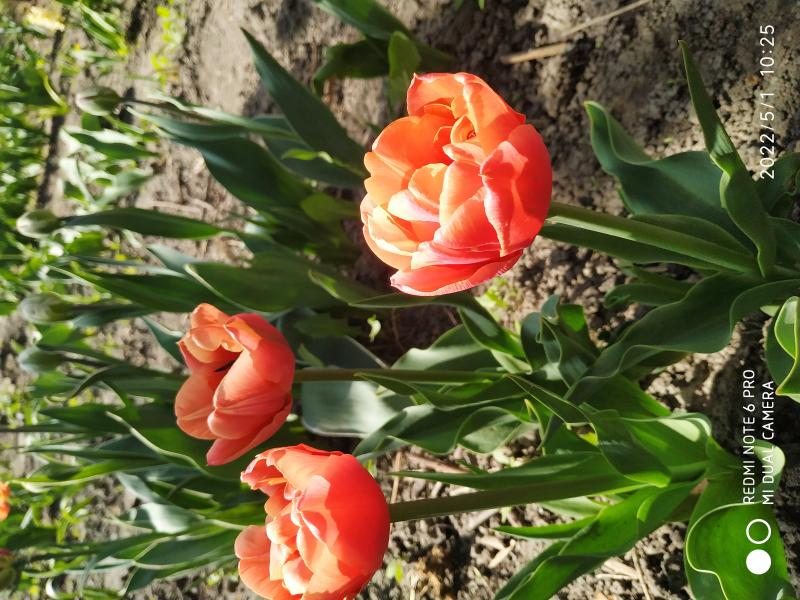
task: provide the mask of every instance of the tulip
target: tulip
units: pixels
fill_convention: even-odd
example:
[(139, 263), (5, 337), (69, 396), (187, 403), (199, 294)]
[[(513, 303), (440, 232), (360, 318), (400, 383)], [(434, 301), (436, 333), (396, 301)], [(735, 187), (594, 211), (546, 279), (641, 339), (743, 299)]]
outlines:
[(270, 496), (265, 505), (266, 526), (248, 526), (237, 538), (235, 548), (241, 580), (251, 590), (269, 600), (338, 600), (354, 598), (381, 565), (388, 544), (389, 528), (389, 511), (380, 487), (354, 456), (335, 452), (326, 452), (303, 445), (275, 448), (258, 455), (242, 474), (242, 482)]
[(9, 485), (3, 482), (0, 482), (0, 521), (4, 521), (8, 516), (10, 512), (11, 507), (8, 501), (11, 495), (11, 491)]
[(407, 93), (408, 116), (392, 122), (381, 132), (364, 162), (371, 176), (365, 182), (367, 194), (360, 205), (366, 242), (379, 259), (397, 270), (390, 280), (393, 286), (406, 293), (417, 295), (442, 295), (473, 287), (510, 269), (537, 235), (549, 210), (552, 176), (549, 154), (538, 132), (483, 81), (474, 75), (459, 73), (415, 76)]
[(179, 428), (192, 437), (214, 441), (207, 455), (208, 465), (220, 465), (234, 460), (272, 436), (284, 423), (291, 409), (291, 394), (295, 365), (294, 356), (287, 342), (280, 332), (259, 315), (246, 313), (229, 316), (209, 304), (201, 304), (192, 312), (190, 329), (178, 344), (191, 374), (176, 396), (175, 409)]

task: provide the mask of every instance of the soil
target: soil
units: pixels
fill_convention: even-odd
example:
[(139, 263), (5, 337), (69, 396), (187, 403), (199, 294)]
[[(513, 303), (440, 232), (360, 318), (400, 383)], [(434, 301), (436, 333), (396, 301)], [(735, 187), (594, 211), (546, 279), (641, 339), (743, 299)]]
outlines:
[[(703, 147), (683, 77), (677, 39), (688, 41), (731, 136), (751, 168), (758, 162), (757, 93), (764, 90), (757, 73), (759, 26), (776, 26), (776, 71), (768, 90), (776, 93), (776, 129), (782, 151), (794, 150), (800, 137), (800, 51), (800, 19), (790, 20), (793, 0), (659, 0), (574, 35), (561, 55), (509, 66), (500, 60), (504, 55), (557, 41), (567, 29), (620, 7), (619, 0), (487, 0), (485, 11), (469, 0), (458, 11), (449, 0), (392, 0), (386, 5), (423, 40), (455, 55), (455, 68), (480, 75), (536, 125), (548, 145), (554, 166), (556, 200), (622, 213), (614, 181), (601, 170), (591, 150), (583, 101), (595, 100), (605, 105), (648, 152), (658, 156)], [(260, 86), (240, 27), (246, 27), (297, 77), (308, 83), (329, 44), (357, 39), (357, 33), (306, 0), (189, 0), (175, 5), (185, 18), (186, 37), (175, 57), (177, 76), (166, 91), (190, 101), (252, 116), (274, 108)], [(366, 599), (488, 599), (524, 563), (541, 551), (543, 544), (509, 539), (491, 531), (497, 525), (553, 522), (553, 514), (531, 505), (523, 509), (472, 514), (394, 526), (385, 564), (360, 597)], [(517, 266), (492, 288), (501, 299), (506, 324), (513, 325), (554, 293), (583, 306), (592, 327), (603, 332), (634, 312), (616, 313), (602, 306), (602, 295), (625, 277), (606, 256), (538, 239)], [(737, 397), (742, 369), (751, 368), (767, 379), (761, 353), (763, 319), (755, 317), (740, 325), (730, 346), (717, 354), (693, 357), (672, 367), (653, 380), (650, 390), (670, 406), (701, 411), (712, 417), (716, 438), (735, 452), (739, 419)], [(607, 562), (597, 573), (582, 578), (558, 594), (560, 600), (691, 599), (682, 571), (683, 526), (660, 528), (623, 558)], [(135, 203), (214, 221), (241, 206), (210, 178), (196, 152), (171, 145), (156, 166), (160, 174), (136, 197)], [(153, 0), (126, 1), (131, 52), (128, 59), (100, 82), (143, 98), (154, 85), (149, 59), (161, 35)], [(800, 445), (797, 439), (800, 408), (786, 398), (779, 406), (778, 441), (788, 456), (778, 514), (796, 584), (800, 562)], [(325, 97), (356, 140), (367, 144), (373, 135), (370, 124), (382, 124), (392, 115), (381, 82), (349, 80), (329, 84)], [(411, 319), (406, 312), (392, 331), (403, 331), (402, 338), (379, 339), (381, 354), (389, 358), (411, 345), (426, 346), (437, 332), (452, 327), (451, 315), (440, 312)], [(212, 585), (199, 578), (157, 584), (141, 598), (249, 598), (233, 577)], [(108, 331), (122, 355), (159, 364), (165, 360), (148, 340), (146, 330)], [(383, 478), (386, 494), (408, 499), (447, 493), (439, 486)], [(382, 472), (400, 468), (432, 468), (432, 457), (402, 450), (379, 465)], [(182, 249), (221, 260), (236, 260), (242, 249), (232, 242), (216, 242)], [(366, 254), (355, 268), (378, 282), (385, 273)], [(4, 375), (14, 380), (16, 370), (5, 358)], [(458, 454), (439, 464), (454, 467)], [(496, 457), (486, 457), (481, 465), (497, 464)], [(168, 325), (180, 327), (180, 319), (170, 318)], [(525, 452), (524, 439), (514, 450)]]

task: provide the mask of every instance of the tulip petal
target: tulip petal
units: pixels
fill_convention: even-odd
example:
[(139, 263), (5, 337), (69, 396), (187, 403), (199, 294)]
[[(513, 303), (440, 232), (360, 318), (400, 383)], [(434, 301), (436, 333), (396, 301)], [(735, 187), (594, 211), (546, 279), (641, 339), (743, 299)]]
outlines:
[(408, 189), (415, 197), (420, 204), (430, 212), (437, 213), (441, 194), (444, 183), (444, 179), (447, 165), (439, 163), (434, 164), (429, 164), (416, 170), (412, 176), (408, 184)]
[(260, 374), (267, 380), (275, 382), (282, 382), (292, 379), (294, 374), (294, 356), (286, 340), (278, 330), (261, 316), (250, 313), (242, 313), (231, 318), (225, 324), (225, 328), (242, 347), (245, 351), (249, 352), (253, 360), (253, 366), (261, 370)]
[(282, 335), (271, 325), (258, 315), (244, 314), (230, 318), (225, 327), (243, 347), (243, 351), (234, 362), (219, 385), (214, 400), (216, 407), (229, 407), (259, 397), (278, 395), (291, 389), (294, 372), (294, 355)]
[(203, 303), (197, 306), (190, 316), (190, 330), (179, 343), (179, 347), (190, 370), (194, 370), (207, 365), (217, 368), (234, 360), (241, 349), (237, 342), (224, 330), (223, 325), (230, 317), (212, 305)]
[(445, 154), (454, 161), (472, 163), (479, 166), (485, 161), (486, 154), (478, 143), (470, 141), (471, 142), (464, 142), (447, 144), (444, 148)]
[(235, 542), (234, 551), (239, 561), (238, 569), (241, 581), (250, 589), (261, 596), (273, 600), (287, 600), (291, 597), (285, 594), (280, 597), (281, 582), (269, 579), (270, 544), (263, 526), (248, 526), (238, 535)]
[(326, 469), (331, 461), (340, 459), (344, 455), (339, 452), (325, 452), (316, 450), (304, 445), (299, 445), (294, 447), (285, 449), (286, 452), (275, 455), (275, 465), (281, 472), (292, 487), (298, 490), (305, 490), (312, 478)]
[(365, 241), (373, 252), (385, 263), (395, 268), (405, 268), (410, 262), (410, 255), (416, 248), (416, 242), (408, 239), (408, 231), (401, 228), (391, 215), (381, 207), (373, 207), (370, 203), (370, 196), (365, 196), (361, 206)]
[(440, 265), (470, 265), (478, 263), (484, 264), (498, 259), (498, 251), (496, 245), (485, 250), (481, 250), (477, 247), (467, 252), (457, 249), (451, 249), (443, 246), (435, 242), (421, 244), (419, 251), (413, 255), (411, 270)]
[(298, 595), (304, 594), (308, 588), (313, 574), (312, 572), (303, 561), (301, 557), (299, 556), (285, 562), (282, 567), (283, 584), (291, 594)]
[(483, 250), (500, 248), (496, 231), (488, 219), (482, 192), (463, 201), (450, 217), (436, 233), (433, 238), (435, 243), (448, 248), (466, 251), (476, 248)]
[(392, 285), (404, 293), (423, 296), (433, 296), (453, 293), (470, 288), (502, 274), (511, 268), (522, 255), (522, 250), (517, 253), (505, 257), (501, 260), (484, 264), (466, 265), (447, 265), (431, 266), (415, 270), (399, 271), (391, 278)]
[(521, 125), (510, 134), (507, 141), (502, 142), (482, 166), (481, 173), (487, 191), (486, 210), (489, 219), (496, 231), (502, 247), (502, 254), (513, 253), (528, 246), (540, 230), (549, 209), (552, 184), (552, 173), (548, 152), (538, 132), (530, 125)]
[(446, 226), (463, 204), (475, 196), (481, 188), (483, 184), (477, 164), (456, 161), (452, 163), (447, 167), (444, 177), (439, 207), (439, 219), (442, 226)]
[(465, 73), (429, 73), (414, 76), (407, 92), (407, 108), (410, 115), (422, 114), (425, 106), (432, 103), (450, 105), (454, 97), (461, 96), (464, 84), (474, 80), (481, 81), (478, 77)]
[(215, 435), (209, 429), (207, 420), (213, 409), (213, 394), (224, 374), (213, 371), (208, 368), (194, 373), (184, 382), (177, 394), (175, 401), (175, 411), (178, 427), (189, 436), (200, 439), (215, 439)]
[(463, 93), (466, 103), (469, 119), (474, 126), (476, 137), (484, 151), (488, 154), (507, 138), (512, 131), (521, 124), (525, 122), (524, 116), (510, 108), (506, 102), (492, 89), (484, 81), (470, 81), (465, 84)]
[[(305, 522), (316, 532), (315, 537), (324, 541), (334, 556), (338, 557), (339, 561), (362, 573), (371, 575), (381, 564), (383, 555), (388, 545), (389, 519), (388, 507), (380, 487), (356, 458), (350, 455), (342, 455), (326, 463), (319, 474), (310, 479), (297, 504)], [(370, 523), (369, 527), (363, 527), (363, 523)]]
[(386, 206), (392, 195), (406, 186), (411, 170), (407, 167), (390, 164), (374, 152), (368, 152), (365, 156), (365, 165), (370, 176), (364, 183), (368, 195), (371, 199), (375, 206)]
[[(277, 490), (285, 485), (286, 481), (282, 474), (273, 464), (269, 464), (264, 457), (266, 452), (258, 455), (255, 459), (250, 462), (241, 475), (241, 481), (247, 484), (254, 490), (259, 490), (271, 497), (276, 494)], [(275, 516), (279, 511), (274, 514), (270, 513), (271, 516)]]
[(438, 225), (438, 216), (436, 212), (432, 212), (425, 206), (408, 190), (404, 190), (395, 194), (390, 200), (388, 207), (388, 212), (394, 216), (409, 221), (424, 221), (433, 222)]
[(208, 417), (208, 428), (216, 438), (227, 439), (234, 439), (241, 438), (263, 427), (265, 422), (273, 420), (277, 414), (283, 411), (287, 405), (291, 406), (291, 396), (275, 388), (267, 390), (261, 396), (253, 396), (235, 403), (224, 403), (219, 401), (217, 397), (223, 389), (224, 381), (222, 385), (218, 386), (214, 402), (214, 409)]
[[(383, 162), (388, 166), (398, 172), (406, 173), (408, 178), (417, 169), (426, 165), (434, 163), (447, 163), (447, 158), (442, 149), (443, 143), (434, 144), (438, 131), (453, 124), (453, 117), (429, 113), (418, 116), (403, 117), (389, 124), (376, 139), (373, 145), (373, 152), (379, 155)], [(441, 142), (449, 141), (442, 138)]]
[(206, 456), (207, 463), (212, 466), (225, 464), (236, 459), (265, 441), (277, 432), (283, 424), (291, 411), (291, 399), (287, 397), (287, 402), (285, 407), (260, 429), (253, 434), (237, 439), (218, 439), (213, 443)]

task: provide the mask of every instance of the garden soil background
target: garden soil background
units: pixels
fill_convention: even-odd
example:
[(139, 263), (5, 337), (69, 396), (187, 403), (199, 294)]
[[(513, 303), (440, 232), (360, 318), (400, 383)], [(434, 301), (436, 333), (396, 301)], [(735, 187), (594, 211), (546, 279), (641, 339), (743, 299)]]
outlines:
[[(617, 213), (623, 212), (613, 179), (602, 172), (591, 150), (584, 101), (595, 100), (605, 105), (654, 157), (703, 146), (683, 77), (677, 41), (684, 38), (694, 53), (726, 127), (750, 168), (758, 165), (757, 93), (773, 91), (780, 151), (795, 150), (800, 134), (800, 9), (797, 0), (657, 0), (571, 37), (563, 54), (533, 62), (505, 65), (500, 57), (559, 40), (564, 31), (623, 6), (617, 0), (487, 0), (483, 12), (470, 0), (458, 11), (450, 1), (392, 0), (386, 4), (424, 41), (455, 55), (454, 69), (479, 74), (539, 129), (551, 153), (554, 169), (554, 199)], [(296, 77), (308, 83), (330, 44), (357, 39), (358, 34), (306, 0), (188, 0), (175, 6), (185, 19), (186, 37), (174, 57), (176, 75), (166, 91), (190, 101), (252, 116), (274, 108), (260, 87), (241, 28), (249, 29)], [(557, 518), (543, 509), (530, 507), (511, 511), (494, 511), (393, 526), (385, 570), (377, 574), (361, 599), (489, 599), (515, 571), (542, 549), (544, 544), (513, 539), (492, 532), (494, 525), (554, 522)], [(602, 337), (637, 311), (616, 312), (603, 308), (602, 295), (625, 277), (606, 256), (538, 239), (515, 268), (491, 288), (505, 323), (511, 327), (553, 293), (585, 307), (592, 328)], [(755, 316), (739, 326), (731, 346), (718, 354), (689, 358), (656, 377), (650, 389), (669, 406), (701, 411), (712, 418), (716, 438), (736, 452), (741, 420), (741, 371), (750, 367), (768, 381), (761, 352), (764, 318)], [(633, 552), (570, 585), (557, 596), (563, 600), (688, 599), (682, 555), (684, 528), (663, 527), (637, 545)], [(162, 159), (153, 166), (160, 172), (130, 203), (211, 220), (242, 210), (240, 204), (212, 181), (197, 153), (179, 146), (165, 146)], [(161, 29), (152, 0), (126, 1), (125, 18), (131, 50), (128, 60), (97, 81), (141, 98), (154, 88), (150, 58), (160, 47)], [(796, 588), (800, 557), (800, 409), (785, 398), (778, 405), (777, 442), (788, 456), (778, 513)], [(388, 105), (382, 82), (353, 80), (328, 84), (325, 97), (357, 141), (370, 143), (378, 126), (397, 114)], [(449, 313), (429, 312), (420, 314), (397, 313), (377, 340), (379, 353), (390, 360), (411, 346), (424, 346), (454, 323)], [(140, 598), (248, 598), (234, 578), (210, 582), (198, 579), (158, 584)], [(178, 368), (151, 344), (143, 326), (133, 323), (107, 330), (108, 341), (133, 362)], [(399, 468), (458, 469), (457, 457), (439, 458), (404, 450), (381, 463), (382, 472)], [(767, 88), (758, 75), (760, 25), (776, 26), (775, 71)], [(20, 324), (8, 319), (0, 329), (5, 387), (24, 384), (10, 352), (11, 339), (20, 339)], [(447, 493), (441, 486), (382, 478), (385, 494), (400, 499)], [(243, 252), (235, 243), (218, 241), (181, 249), (223, 260), (240, 261)], [(497, 466), (531, 454), (534, 438), (516, 443), (509, 452), (480, 459), (481, 466)], [(355, 266), (356, 275), (368, 283), (385, 282), (386, 272), (366, 253)], [(96, 498), (113, 514), (132, 501), (109, 487)], [(43, 197), (57, 210), (62, 207), (55, 178)], [(173, 317), (162, 320), (175, 328), (182, 324)], [(89, 81), (72, 81), (72, 93)]]

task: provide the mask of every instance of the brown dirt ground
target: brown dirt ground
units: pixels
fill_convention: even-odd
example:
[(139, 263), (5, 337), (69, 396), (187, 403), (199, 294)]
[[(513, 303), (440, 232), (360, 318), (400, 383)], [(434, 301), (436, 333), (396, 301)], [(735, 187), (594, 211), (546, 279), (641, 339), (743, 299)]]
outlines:
[[(601, 171), (591, 151), (583, 100), (603, 102), (646, 149), (656, 155), (701, 147), (701, 139), (682, 78), (677, 39), (686, 39), (693, 50), (730, 133), (749, 166), (757, 163), (755, 106), (757, 90), (758, 26), (776, 25), (778, 73), (773, 81), (778, 104), (776, 127), (784, 149), (793, 150), (800, 136), (800, 51), (800, 18), (791, 18), (792, 0), (654, 0), (640, 9), (577, 34), (561, 56), (510, 66), (500, 63), (500, 56), (557, 40), (562, 31), (621, 6), (619, 0), (489, 0), (483, 12), (470, 0), (457, 12), (448, 0), (391, 0), (388, 6), (424, 40), (456, 56), (456, 68), (481, 75), (539, 128), (551, 151), (555, 175), (554, 198), (614, 212), (622, 211), (613, 181)], [(356, 33), (304, 0), (188, 0), (182, 5), (188, 34), (177, 57), (178, 76), (168, 90), (188, 100), (243, 114), (255, 114), (273, 108), (260, 87), (240, 27), (249, 29), (299, 78), (308, 82), (328, 44), (356, 39)], [(514, 571), (542, 549), (542, 545), (495, 535), (491, 528), (502, 523), (543, 523), (554, 519), (546, 510), (534, 507), (437, 519), (394, 527), (386, 565), (362, 594), (362, 599), (488, 599)], [(503, 297), (508, 325), (516, 322), (554, 292), (585, 307), (592, 326), (603, 330), (623, 317), (602, 307), (602, 294), (625, 278), (606, 257), (539, 239), (495, 290)], [(710, 414), (718, 438), (730, 448), (736, 448), (736, 392), (743, 367), (764, 371), (760, 350), (763, 319), (755, 318), (740, 325), (733, 343), (725, 351), (684, 361), (656, 378), (650, 389), (671, 405)], [(663, 527), (638, 545), (632, 553), (575, 582), (557, 596), (563, 600), (690, 599), (682, 572), (683, 527)], [(138, 195), (135, 203), (213, 220), (240, 206), (209, 178), (196, 153), (171, 145), (157, 168), (161, 174)], [(130, 0), (126, 3), (133, 48), (127, 64), (101, 82), (143, 96), (152, 85), (149, 58), (160, 34), (153, 0)], [(369, 143), (368, 123), (383, 124), (389, 115), (381, 83), (349, 80), (330, 84), (326, 97), (357, 140)], [(792, 565), (800, 564), (798, 409), (787, 400), (781, 407), (780, 443), (789, 456), (780, 515)], [(157, 585), (141, 598), (248, 598), (230, 578), (211, 586), (198, 579)], [(138, 324), (133, 330), (108, 332), (121, 353), (135, 360), (164, 361)], [(446, 314), (433, 314), (412, 330), (410, 319), (400, 316), (401, 346), (426, 345), (434, 332), (451, 326)], [(407, 451), (386, 459), (381, 468), (431, 468), (431, 458)], [(234, 260), (242, 251), (231, 241), (190, 249), (221, 260)], [(403, 480), (396, 489), (400, 499), (445, 493), (442, 488)], [(359, 271), (377, 273), (367, 257)], [(393, 575), (398, 564), (403, 574), (399, 581)], [(390, 495), (394, 481), (382, 482)], [(526, 453), (524, 440), (514, 450)]]

